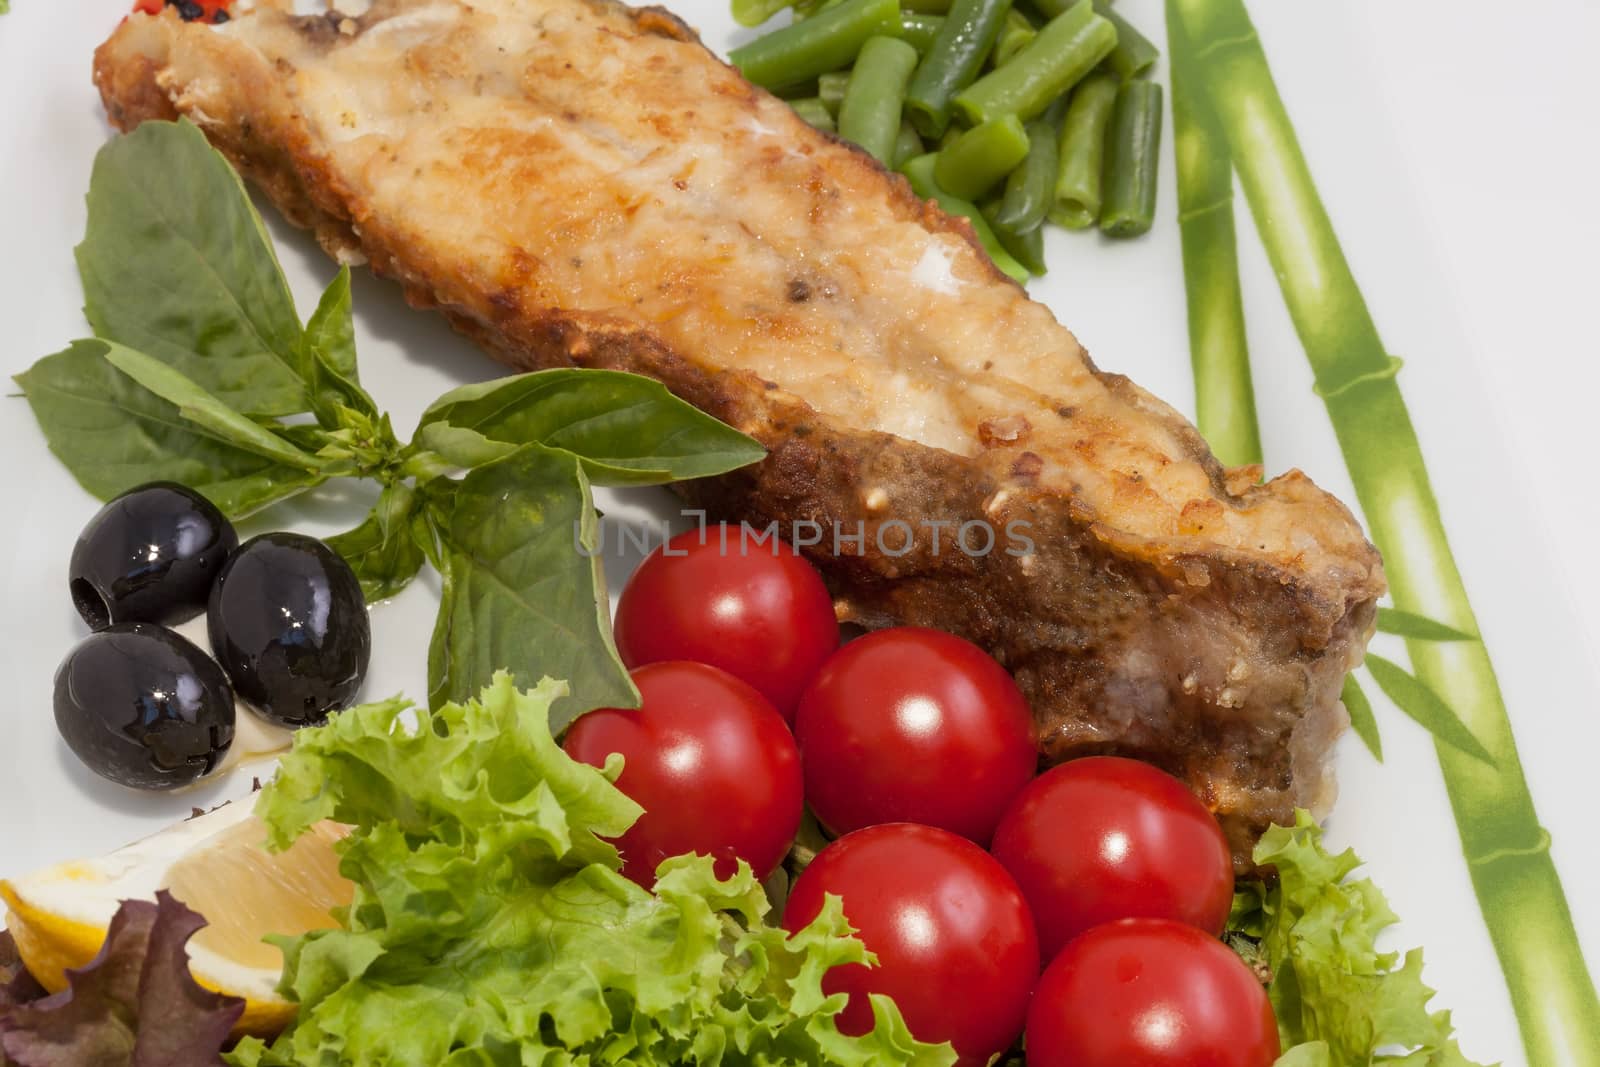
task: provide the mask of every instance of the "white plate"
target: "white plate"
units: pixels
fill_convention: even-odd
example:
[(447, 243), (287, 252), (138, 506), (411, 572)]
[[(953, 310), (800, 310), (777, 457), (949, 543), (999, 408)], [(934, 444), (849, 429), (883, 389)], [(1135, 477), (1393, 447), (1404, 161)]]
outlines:
[[(1408, 358), (1403, 379), (1449, 528), (1507, 697), (1530, 781), (1590, 959), (1600, 964), (1600, 853), (1595, 848), (1591, 763), (1600, 747), (1599, 689), (1583, 635), (1600, 625), (1600, 613), (1573, 608), (1600, 595), (1589, 548), (1598, 519), (1584, 418), (1598, 349), (1585, 315), (1600, 287), (1593, 264), (1600, 228), (1592, 197), (1592, 76), (1579, 75), (1596, 43), (1594, 10), (1575, 4), (1508, 26), (1439, 0), (1400, 6), (1364, 0), (1344, 5), (1253, 4), (1274, 70), (1341, 238), (1389, 346)], [(22, 400), (0, 405), (6, 522), (0, 525), (0, 600), (8, 614), (0, 662), (12, 699), (0, 718), (0, 876), (114, 847), (250, 785), (247, 773), (180, 797), (141, 796), (104, 784), (79, 766), (56, 737), (49, 707), (53, 667), (82, 632), (63, 579), (70, 543), (96, 506), (48, 452)], [(14, 12), (0, 21), (0, 368), (10, 375), (86, 332), (70, 250), (82, 234), (89, 165), (108, 132), (88, 76), (91, 51), (125, 10), (125, 0), (13, 0)], [(1425, 945), (1438, 1006), (1453, 1007), (1466, 1051), (1479, 1060), (1524, 1063), (1511, 1006), (1469, 882), (1429, 739), (1380, 698), (1387, 763), (1376, 764), (1352, 737), (1340, 749), (1341, 800), (1329, 825), (1333, 842), (1357, 847), (1405, 920), (1393, 943)], [(1156, 232), (1132, 243), (1052, 233), (1049, 278), (1033, 286), (1106, 368), (1126, 373), (1183, 409), (1192, 406), (1169, 147)], [(1348, 501), (1354, 495), (1269, 269), (1241, 203), (1241, 252), (1257, 387), (1270, 470), (1298, 466)], [(408, 310), (393, 287), (358, 272), (355, 290), (361, 360), (377, 395), (403, 431), (444, 388), (499, 372), (435, 318)], [(377, 613), (368, 697), (421, 692), (438, 583), (427, 576)], [(302, 310), (308, 312), (333, 269), (309, 241), (268, 217)], [(326, 535), (353, 524), (368, 501), (360, 493), (276, 508), (268, 522)], [(721, 50), (738, 38), (721, 0), (676, 0), (675, 8)], [(673, 512), (666, 495), (655, 491), (601, 501), (607, 511)], [(1162, 19), (1158, 0), (1122, 0), (1124, 13), (1159, 41)], [(1531, 319), (1496, 303), (1505, 291), (1538, 308)], [(1512, 80), (1496, 57), (1517, 55), (1523, 72)], [(1486, 220), (1529, 224), (1482, 233)], [(620, 585), (630, 561), (617, 561), (610, 575)], [(1516, 450), (1508, 452), (1496, 426), (1505, 424)], [(1404, 656), (1390, 638), (1373, 647)], [(1555, 202), (1542, 214), (1540, 189)]]

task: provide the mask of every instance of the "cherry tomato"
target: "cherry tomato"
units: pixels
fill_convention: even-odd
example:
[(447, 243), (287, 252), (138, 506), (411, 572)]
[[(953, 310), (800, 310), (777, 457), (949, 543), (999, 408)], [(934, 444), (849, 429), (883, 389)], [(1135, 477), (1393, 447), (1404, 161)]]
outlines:
[(1280, 1054), (1279, 1036), (1268, 998), (1254, 973), (1223, 943), (1191, 926), (1167, 920), (1129, 919), (1101, 925), (1073, 940), (1044, 973), (1029, 1009), (1026, 1041), (1028, 1067), (1270, 1067)]
[(875, 826), (842, 837), (818, 854), (793, 885), (786, 907), (783, 926), (791, 932), (804, 928), (821, 911), (826, 893), (840, 896), (845, 914), (878, 962), (872, 969), (855, 963), (830, 969), (823, 980), (824, 992), (848, 994), (847, 1005), (837, 1020), (841, 1032), (853, 1035), (865, 1034), (874, 1026), (868, 994), (883, 993), (893, 997), (913, 1035), (926, 1042), (952, 1041), (965, 1067), (977, 1067), (1012, 1044), (1024, 1025), (1029, 994), (1038, 976), (1038, 949), (1032, 921), (1019, 889), (998, 863), (971, 842), (942, 830), (903, 823)]
[(819, 820), (837, 834), (880, 823), (902, 821), (940, 827), (987, 846), (1002, 813), (1035, 772), (1037, 757), (1028, 705), (1013, 679), (982, 649), (956, 636), (926, 628), (900, 627), (869, 634), (843, 647), (827, 662), (801, 700), (794, 725), (805, 771), (807, 798)]
[(633, 573), (620, 596), (614, 633), (621, 658), (630, 668), (665, 660), (689, 660), (714, 665), (747, 682), (763, 694), (787, 720), (792, 720), (795, 704), (812, 676), (839, 644), (839, 631), (830, 596), (817, 571), (791, 546), (774, 538), (758, 540), (759, 532), (738, 526), (714, 526), (681, 534), (650, 555)]
[(615, 751), (626, 760), (617, 786), (646, 811), (616, 843), (624, 860), (622, 874), (647, 888), (653, 885), (656, 868), (665, 858), (689, 852), (713, 855), (720, 878), (735, 874), (738, 859), (746, 860), (760, 879), (770, 874), (788, 853), (803, 812), (802, 779), (795, 744), (783, 720), (759, 692), (723, 671), (698, 663), (672, 662), (645, 666), (631, 673), (644, 701), (639, 710), (599, 709), (581, 716), (568, 730), (563, 747), (572, 758), (599, 767)]
[(1231, 852), (1216, 819), (1180, 781), (1145, 763), (1116, 757), (1091, 757), (1059, 765), (1034, 780), (1017, 796), (995, 832), (991, 851), (1018, 882), (1036, 917), (1043, 956), (1047, 962), (1075, 936), (1105, 921), (1139, 917), (1173, 919), (1215, 935), (1221, 934), (1231, 907), (1234, 882)]

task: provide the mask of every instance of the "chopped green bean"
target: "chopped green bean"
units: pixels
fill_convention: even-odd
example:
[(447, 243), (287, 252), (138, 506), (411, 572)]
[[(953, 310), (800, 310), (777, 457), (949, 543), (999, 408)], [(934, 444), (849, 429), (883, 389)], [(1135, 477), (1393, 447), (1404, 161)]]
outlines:
[(786, 86), (773, 94), (787, 101), (820, 95), (820, 89), (819, 78), (810, 80), (792, 85)]
[(956, 96), (953, 102), (954, 110), (973, 125), (1011, 113), (1025, 120), (1035, 117), (1088, 73), (1116, 46), (1116, 32), (1109, 22), (1094, 12), (1091, 0), (1082, 0), (1051, 20), (1010, 62), (979, 79)]
[(1111, 8), (1110, 0), (1094, 0), (1094, 6), (1097, 13), (1111, 22), (1117, 33), (1117, 44), (1105, 60), (1106, 65), (1124, 79), (1142, 76), (1152, 68), (1160, 55), (1159, 49), (1135, 27)]
[(944, 25), (916, 71), (907, 92), (906, 108), (919, 132), (930, 138), (940, 138), (950, 124), (952, 100), (976, 78), (986, 57), (996, 42), (1012, 0), (954, 0)]
[(1154, 219), (1162, 108), (1162, 90), (1159, 84), (1143, 80), (1133, 80), (1123, 84), (1118, 93), (1109, 139), (1104, 202), (1100, 222), (1102, 232), (1115, 237), (1137, 236), (1149, 231)]
[(802, 119), (815, 128), (828, 132), (835, 132), (836, 128), (834, 117), (819, 97), (807, 97), (787, 101), (789, 105)]
[[(1117, 45), (1107, 57), (1104, 63), (1124, 79), (1141, 76), (1148, 72), (1160, 55), (1159, 49), (1135, 27), (1113, 9), (1111, 0), (1092, 0), (1095, 11), (1112, 23), (1118, 34)], [(1029, 0), (1046, 16), (1053, 18), (1071, 7), (1075, 0)]]
[(1047, 273), (1044, 257), (1044, 232), (1042, 226), (1020, 233), (1002, 228), (994, 221), (1001, 204), (1000, 200), (981, 208), (983, 214), (993, 227), (998, 241), (1006, 251), (1034, 276), (1041, 276)]
[(921, 198), (934, 200), (948, 214), (965, 218), (970, 222), (979, 241), (997, 268), (1020, 284), (1028, 279), (1028, 270), (1002, 246), (992, 228), (974, 203), (955, 196), (939, 186), (934, 175), (937, 157), (934, 153), (928, 153), (909, 160), (898, 169), (908, 178), (915, 194)]
[(903, 117), (897, 138), (892, 166), (897, 170), (907, 161), (925, 152), (921, 137), (909, 120)]
[(990, 217), (1003, 239), (1005, 234), (1023, 235), (1042, 226), (1054, 201), (1054, 191), (1057, 174), (1058, 136), (1057, 127), (1046, 115), (1027, 124), (1029, 148), (1026, 158), (1007, 177), (1004, 194)]
[(902, 10), (926, 14), (934, 14), (943, 15), (949, 12), (952, 0), (902, 0)]
[(734, 19), (741, 26), (752, 28), (760, 25), (792, 4), (793, 0), (732, 0), (731, 8)]
[(802, 82), (850, 65), (866, 40), (875, 35), (892, 35), (898, 31), (900, 18), (898, 0), (846, 0), (837, 6), (828, 8), (809, 18), (760, 37), (732, 51), (728, 59), (752, 82), (770, 90)]
[(905, 89), (919, 58), (916, 49), (905, 41), (885, 36), (877, 36), (866, 41), (850, 75), (838, 116), (838, 130), (842, 137), (857, 144), (882, 163), (892, 163), (900, 126)]
[(817, 80), (817, 95), (833, 115), (837, 117), (850, 77), (850, 71), (836, 71), (821, 75)]
[(1055, 180), (1050, 220), (1068, 229), (1092, 228), (1099, 221), (1102, 199), (1102, 180), (1106, 150), (1107, 133), (1116, 104), (1119, 79), (1107, 70), (1099, 70), (1087, 77), (1073, 90), (1059, 136), (1057, 174)]
[(945, 22), (945, 18), (940, 15), (903, 11), (900, 18), (900, 28), (899, 37), (916, 48), (919, 53), (926, 53), (932, 45)]
[(796, 22), (811, 18), (822, 11), (838, 6), (843, 0), (795, 0), (793, 7), (793, 17)]
[(1006, 115), (981, 124), (966, 132), (938, 153), (935, 175), (938, 184), (958, 197), (974, 201), (984, 195), (1026, 158), (1030, 147), (1030, 140), (1023, 123), (1015, 115)]
[(1010, 62), (1012, 56), (1026, 48), (1029, 42), (1039, 35), (1039, 28), (1029, 21), (1027, 16), (1013, 7), (1006, 15), (1005, 25), (1000, 27), (1000, 36), (994, 41), (994, 51), (989, 53), (989, 66), (998, 67)]

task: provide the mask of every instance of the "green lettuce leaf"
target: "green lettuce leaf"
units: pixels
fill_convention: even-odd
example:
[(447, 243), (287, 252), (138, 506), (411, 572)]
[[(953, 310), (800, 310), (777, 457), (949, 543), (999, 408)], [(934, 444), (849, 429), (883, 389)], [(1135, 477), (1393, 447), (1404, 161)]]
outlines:
[(0, 991), (0, 1060), (14, 1067), (153, 1067), (160, 1065), (195, 1067), (222, 1063), (220, 1052), (245, 1008), (243, 999), (216, 994), (199, 986), (189, 972), (185, 945), (206, 921), (162, 890), (155, 901), (124, 901), (112, 919), (104, 945), (96, 958), (82, 969), (68, 972), (69, 989), (52, 996), (7, 1006)]
[(1270, 974), (1269, 990), (1285, 1052), (1276, 1067), (1365, 1067), (1372, 1064), (1404, 1064), (1408, 1067), (1475, 1067), (1455, 1045), (1449, 1011), (1428, 1011), (1434, 991), (1423, 984), (1421, 950), (1400, 954), (1377, 950), (1378, 935), (1398, 920), (1372, 881), (1350, 877), (1361, 862), (1351, 850), (1331, 855), (1321, 844), (1322, 832), (1308, 813), (1300, 811), (1294, 827), (1271, 827), (1252, 853), (1256, 864), (1277, 870), (1277, 881), (1247, 883), (1236, 897), (1229, 923), (1229, 942), (1251, 966)]
[(357, 886), (342, 927), (285, 941), (284, 991), (301, 1005), (297, 1025), (270, 1046), (248, 1040), (231, 1055), (231, 1063), (252, 1067), (325, 1064), (383, 1065), (838, 1064), (842, 1067), (947, 1066), (955, 1059), (950, 1049), (912, 1040), (891, 1001), (874, 1001), (878, 1026), (862, 1038), (841, 1036), (833, 1021), (844, 999), (822, 993), (822, 977), (832, 965), (869, 960), (835, 902), (794, 938), (765, 923), (767, 899), (748, 868), (719, 881), (707, 857), (680, 857), (664, 863), (653, 895), (620, 876), (612, 839), (633, 822), (640, 809), (613, 786), (620, 763), (598, 770), (567, 759), (549, 731), (550, 706), (566, 688), (548, 680), (524, 693), (503, 672), (475, 699), (424, 712), (397, 700), (355, 708), (301, 733), (256, 807), (278, 848), (319, 819), (333, 818), (356, 827), (341, 847), (341, 869)]

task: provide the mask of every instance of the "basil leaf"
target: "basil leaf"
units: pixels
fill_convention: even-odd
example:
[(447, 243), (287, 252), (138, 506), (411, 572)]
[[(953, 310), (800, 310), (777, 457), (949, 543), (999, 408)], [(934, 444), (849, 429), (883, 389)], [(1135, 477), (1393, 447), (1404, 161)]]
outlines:
[(523, 686), (548, 676), (569, 680), (572, 695), (559, 703), (552, 727), (558, 731), (582, 712), (596, 707), (637, 707), (640, 698), (617, 655), (610, 631), (609, 606), (598, 548), (598, 524), (583, 468), (574, 455), (534, 444), (471, 472), (461, 482), (435, 482), (430, 504), (443, 584), (442, 602), (429, 656), (430, 703), (433, 707), (468, 698), (490, 681), (498, 669), (510, 670)]
[(104, 359), (109, 346), (104, 341), (78, 341), (64, 351), (41, 359), (17, 378), (52, 450), (84, 488), (103, 501), (149, 481), (168, 480), (186, 484), (207, 496), (226, 514), (237, 519), (322, 482), (322, 475), (286, 465), (218, 440), (182, 418), (176, 407), (144, 389)]
[(348, 265), (344, 266), (324, 292), (317, 308), (305, 328), (304, 349), (321, 357), (333, 371), (352, 383), (359, 382), (354, 334), (351, 275)]
[(296, 371), (302, 328), (269, 238), (235, 171), (190, 122), (182, 123), (149, 122), (107, 144), (97, 156), (88, 198), (88, 228), (76, 255), (86, 300), (85, 310), (97, 336), (120, 343), (174, 367), (236, 411), (259, 415), (281, 415), (307, 410), (306, 386)]
[(475, 431), (440, 422), (435, 422), (421, 426), (413, 443), (413, 449), (432, 453), (451, 466), (464, 470), (471, 470), (502, 458), (516, 451), (519, 446), (501, 441), (492, 440)]
[(312, 409), (326, 428), (346, 427), (377, 416), (379, 407), (359, 383), (354, 332), (350, 268), (344, 267), (326, 289), (307, 326), (301, 345), (301, 372), (310, 389)]
[(105, 360), (157, 396), (177, 406), (180, 416), (192, 422), (218, 439), (284, 464), (313, 471), (323, 467), (322, 461), (229, 407), (178, 371), (145, 354), (111, 343), (106, 343)]
[(415, 532), (415, 525), (421, 518), (414, 490), (403, 483), (395, 483), (384, 490), (377, 504), (362, 524), (347, 532), (328, 539), (327, 543), (349, 563), (360, 581), (365, 599), (370, 604), (393, 597), (403, 590), (417, 574), (424, 561), (424, 554)]
[(760, 460), (766, 454), (757, 442), (679, 399), (655, 380), (619, 371), (584, 369), (558, 369), (514, 376), (454, 389), (435, 402), (423, 416), (422, 427), (441, 422), (511, 444), (537, 443), (578, 454), (591, 481), (599, 485), (647, 485), (720, 474)]

